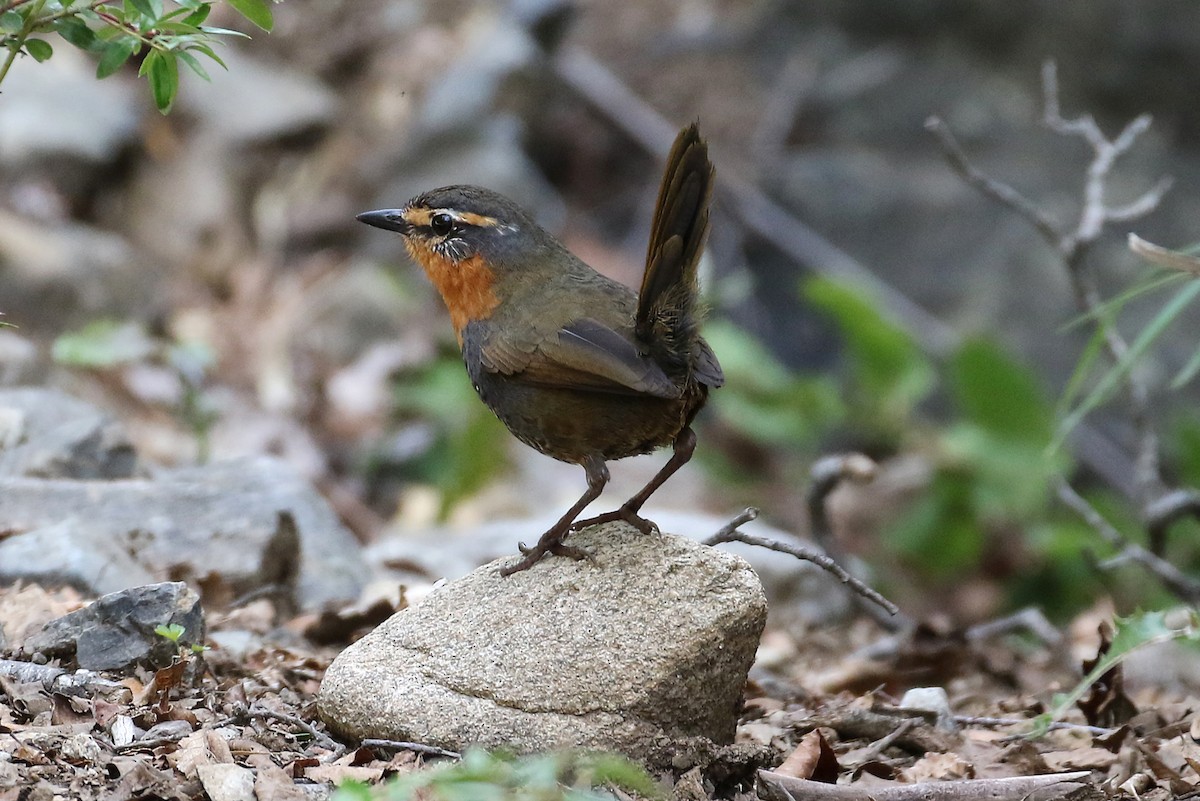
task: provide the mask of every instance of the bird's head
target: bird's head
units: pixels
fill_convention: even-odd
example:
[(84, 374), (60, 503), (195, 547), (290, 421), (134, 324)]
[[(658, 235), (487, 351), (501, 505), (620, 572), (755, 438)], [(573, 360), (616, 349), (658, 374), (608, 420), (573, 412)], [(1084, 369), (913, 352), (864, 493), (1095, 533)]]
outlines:
[(495, 286), (498, 273), (520, 256), (520, 252), (541, 238), (542, 231), (518, 205), (494, 192), (477, 186), (457, 185), (432, 190), (419, 195), (402, 208), (370, 211), (357, 215), (357, 219), (369, 225), (401, 234), (408, 252), (422, 267), (445, 301), (460, 341), (462, 328), (473, 319), (487, 319), (498, 303)]

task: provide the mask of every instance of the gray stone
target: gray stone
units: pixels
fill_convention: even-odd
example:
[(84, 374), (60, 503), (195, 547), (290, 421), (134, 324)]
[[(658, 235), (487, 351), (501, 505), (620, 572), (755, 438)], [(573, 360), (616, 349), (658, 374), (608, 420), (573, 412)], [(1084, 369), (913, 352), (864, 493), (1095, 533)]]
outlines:
[(155, 581), (154, 575), (133, 557), (127, 538), (116, 536), (98, 536), (94, 525), (72, 517), (52, 524), (10, 535), (0, 541), (0, 583), (10, 583), (21, 580), (47, 585), (67, 585), (89, 594), (104, 594)]
[[(292, 600), (302, 609), (319, 609), (332, 602), (356, 599), (368, 573), (357, 542), (311, 485), (287, 464), (266, 456), (163, 472), (155, 480), (75, 481), (19, 478), (0, 479), (0, 528), (31, 530), (75, 520), (82, 541), (115, 543), (157, 579), (186, 579), (203, 585), (222, 584), (235, 595), (273, 585), (280, 587), (280, 597)], [(19, 572), (21, 565), (5, 565), (9, 571)]]
[(0, 475), (19, 475), (44, 478), (103, 479), (129, 478), (134, 475), (137, 465), (135, 449), (121, 424), (89, 404), (52, 389), (24, 387), (0, 390)]
[(573, 537), (574, 544), (587, 548), (595, 558), (580, 562), (554, 556), (511, 578), (500, 577), (497, 569), (516, 557), (492, 563), (431, 593), (421, 604), (400, 612), (339, 655), (327, 672), (318, 699), (319, 713), (332, 729), (350, 738), (378, 737), (421, 742), (457, 750), (471, 744), (528, 752), (569, 747), (614, 749), (652, 762), (678, 739), (699, 738), (728, 743), (733, 737), (739, 699), (766, 617), (766, 603), (758, 579), (742, 558), (672, 535), (645, 536), (622, 523), (586, 529)]
[(481, 14), (478, 23), (471, 28), (471, 39), (463, 49), (471, 57), (460, 59), (441, 72), (427, 90), (416, 122), (422, 132), (440, 134), (456, 131), (465, 126), (474, 126), (492, 111), (498, 93), (505, 79), (514, 72), (528, 66), (537, 55), (536, 45), (514, 16), (497, 11)]
[(337, 96), (314, 77), (282, 65), (265, 63), (235, 46), (222, 49), (221, 56), (229, 68), (209, 70), (211, 81), (191, 83), (179, 98), (180, 110), (196, 115), (201, 125), (219, 138), (241, 144), (260, 142), (327, 126), (334, 121), (337, 108)]
[(39, 652), (51, 657), (76, 660), (80, 667), (89, 670), (123, 670), (138, 665), (157, 669), (169, 665), (179, 649), (178, 644), (154, 631), (159, 626), (179, 625), (184, 628), (179, 643), (200, 643), (204, 642), (205, 628), (199, 596), (183, 582), (169, 582), (132, 588), (103, 596), (88, 606), (51, 621), (40, 631), (27, 638), (23, 648), (28, 652)]
[(254, 773), (251, 769), (232, 764), (218, 763), (197, 766), (196, 772), (207, 796), (214, 801), (254, 801), (256, 797), (254, 789)]
[(41, 65), (28, 58), (17, 58), (4, 85), (4, 102), (0, 104), (0, 165), (22, 168), (39, 159), (56, 158), (55, 165), (60, 167), (63, 155), (92, 163), (114, 159), (121, 147), (135, 136), (138, 124), (136, 87), (118, 78), (100, 82), (95, 81), (95, 66), (88, 58), (69, 47), (56, 47), (54, 58)]
[(59, 334), (94, 321), (97, 316), (120, 318), (136, 313), (143, 314), (158, 285), (157, 274), (122, 237), (96, 227), (69, 220), (57, 220), (49, 224), (0, 209), (0, 265), (3, 269), (5, 320), (17, 325), (28, 336)]

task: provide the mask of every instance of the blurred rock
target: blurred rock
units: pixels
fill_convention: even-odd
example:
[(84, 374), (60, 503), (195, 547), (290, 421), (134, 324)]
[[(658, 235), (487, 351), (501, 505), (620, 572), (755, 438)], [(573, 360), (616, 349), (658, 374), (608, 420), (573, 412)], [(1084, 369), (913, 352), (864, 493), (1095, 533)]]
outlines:
[(122, 425), (91, 405), (53, 389), (24, 388), (0, 389), (0, 476), (21, 476), (49, 478), (96, 479), (132, 478), (137, 468), (136, 453)]
[(418, 605), (400, 612), (340, 654), (325, 675), (318, 702), (320, 715), (332, 729), (352, 738), (375, 737), (414, 741), (459, 750), (471, 744), (529, 752), (571, 747), (618, 750), (650, 762), (676, 739), (698, 737), (725, 743), (733, 738), (738, 702), (766, 617), (766, 603), (756, 576), (743, 559), (670, 535), (645, 536), (621, 523), (584, 530), (573, 541), (593, 553), (593, 560), (547, 559), (527, 571), (505, 578), (497, 570), (516, 557), (493, 563), (431, 593)]
[[(454, 581), (489, 561), (515, 553), (518, 541), (532, 542), (557, 519), (556, 515), (494, 521), (468, 527), (446, 525), (422, 530), (391, 529), (366, 549), (366, 560), (393, 582), (409, 584), (443, 578)], [(780, 553), (740, 543), (727, 543), (718, 547), (745, 559), (754, 569), (767, 593), (773, 625), (785, 625), (790, 621), (831, 621), (845, 618), (853, 609), (849, 594), (834, 578), (811, 563)], [(705, 514), (666, 510), (650, 507), (645, 512), (663, 531), (701, 540), (716, 533), (729, 519)], [(821, 551), (817, 546), (759, 520), (743, 525), (743, 531)]]
[(113, 160), (122, 146), (132, 141), (136, 133), (138, 101), (136, 86), (118, 77), (103, 81), (96, 81), (94, 62), (64, 44), (56, 47), (53, 59), (41, 64), (23, 56), (15, 61), (4, 83), (4, 101), (0, 106), (0, 168), (28, 170), (38, 166), (52, 166), (51, 172), (57, 176), (77, 162), (95, 163)]
[[(183, 582), (170, 582), (136, 587), (103, 596), (88, 606), (52, 621), (25, 641), (24, 648), (29, 653), (39, 652), (51, 658), (74, 659), (81, 668), (92, 670), (123, 670), (136, 666), (159, 668), (169, 666), (182, 644), (204, 643), (205, 627), (199, 596)], [(184, 630), (177, 643), (155, 632), (156, 627), (181, 625)]]
[(47, 586), (70, 586), (88, 594), (108, 593), (155, 581), (155, 576), (131, 554), (131, 537), (110, 535), (106, 532), (97, 537), (96, 525), (71, 516), (56, 522), (11, 534), (0, 540), (0, 583), (33, 582)]
[(60, 220), (41, 222), (0, 210), (0, 270), (3, 274), (5, 320), (19, 326), (23, 332), (57, 334), (70, 327), (92, 321), (97, 314), (113, 317), (136, 311), (144, 313), (156, 285), (145, 264), (121, 237), (86, 225)]
[[(75, 481), (20, 478), (0, 479), (0, 527), (24, 531), (7, 538), (16, 541), (43, 528), (71, 520), (70, 537), (77, 542), (106, 543), (126, 551), (137, 564), (158, 578), (185, 578), (229, 597), (276, 586), (280, 598), (306, 609), (318, 609), (331, 602), (356, 599), (368, 575), (357, 542), (311, 485), (286, 464), (272, 458), (260, 457), (164, 472), (153, 480), (103, 481)], [(10, 573), (19, 574), (22, 565), (5, 563)]]
[(529, 65), (537, 55), (537, 47), (517, 16), (502, 12), (484, 5), (477, 8), (467, 27), (467, 40), (462, 49), (464, 56), (455, 64), (441, 73), (428, 88), (417, 118), (417, 125), (421, 133), (442, 135), (475, 126), (493, 110), (496, 97), (505, 79), (514, 72)]
[(10, 329), (0, 327), (0, 385), (14, 385), (30, 379), (34, 370), (37, 353), (37, 347), (30, 340)]
[(235, 46), (223, 48), (220, 54), (228, 69), (209, 69), (211, 82), (194, 81), (179, 95), (178, 110), (196, 116), (208, 134), (237, 145), (273, 140), (328, 126), (336, 119), (339, 99), (331, 90), (314, 77), (290, 68), (284, 64), (270, 64), (252, 56)]

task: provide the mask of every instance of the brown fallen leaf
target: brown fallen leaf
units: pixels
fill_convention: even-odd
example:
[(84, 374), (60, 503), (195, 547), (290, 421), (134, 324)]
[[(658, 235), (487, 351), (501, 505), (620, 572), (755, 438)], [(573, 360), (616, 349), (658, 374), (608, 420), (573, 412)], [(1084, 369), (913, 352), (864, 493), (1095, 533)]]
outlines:
[(306, 801), (307, 796), (294, 782), (291, 776), (267, 755), (255, 754), (248, 759), (248, 764), (256, 770), (254, 788), (257, 801)]
[(352, 780), (365, 783), (374, 783), (379, 781), (383, 774), (383, 769), (356, 766), (332, 764), (325, 764), (304, 769), (304, 776), (311, 781), (325, 783), (340, 784), (348, 780)]
[(774, 772), (782, 775), (828, 783), (836, 783), (841, 769), (835, 754), (818, 727), (804, 735), (793, 751)]
[(1076, 770), (1095, 770), (1104, 771), (1118, 762), (1118, 755), (1108, 749), (1099, 747), (1082, 747), (1067, 750), (1046, 752), (1041, 755), (1042, 759), (1050, 771)]
[(975, 778), (975, 766), (958, 754), (952, 752), (939, 754), (929, 754), (918, 760), (910, 767), (900, 771), (900, 775), (904, 781), (912, 783), (968, 779)]

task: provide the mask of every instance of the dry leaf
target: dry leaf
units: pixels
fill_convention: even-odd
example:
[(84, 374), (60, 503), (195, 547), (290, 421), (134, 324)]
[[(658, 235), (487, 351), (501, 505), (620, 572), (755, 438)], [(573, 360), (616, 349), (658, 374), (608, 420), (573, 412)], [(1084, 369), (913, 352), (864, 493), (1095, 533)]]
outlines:
[(803, 737), (794, 750), (774, 772), (782, 775), (828, 783), (836, 783), (841, 769), (836, 756), (819, 729), (815, 729)]

